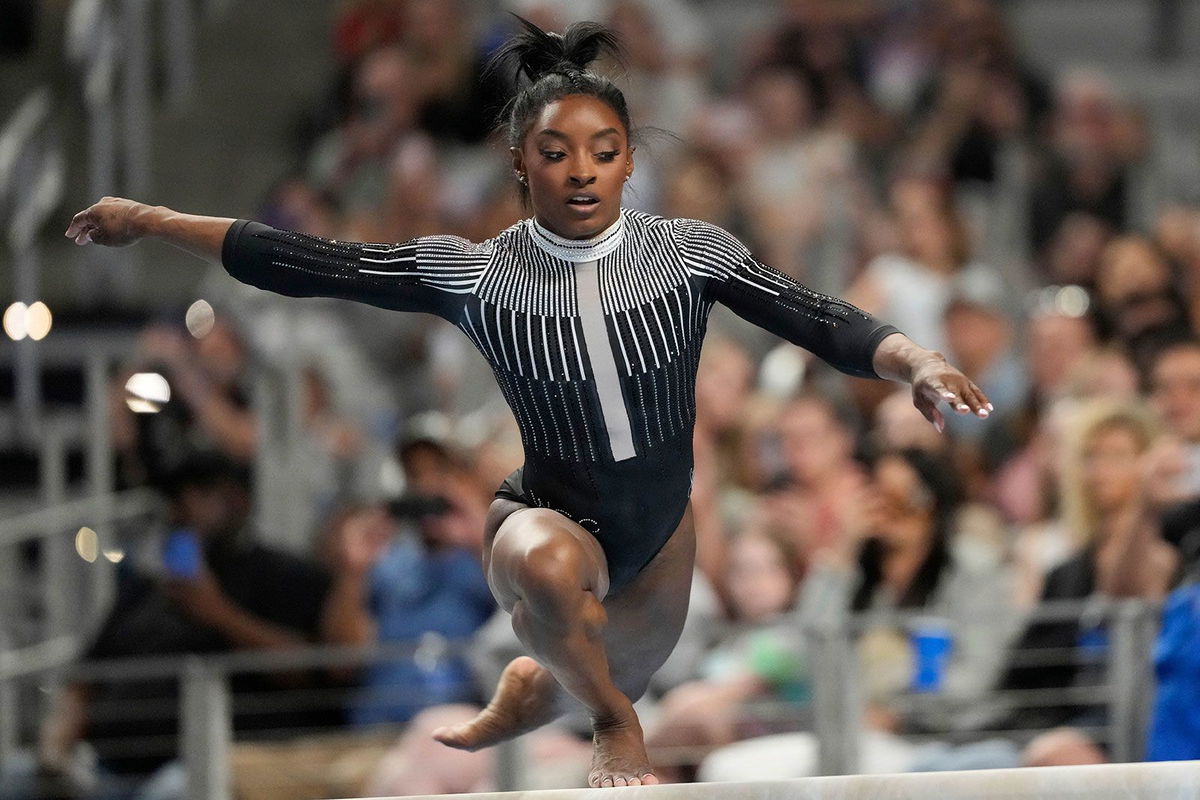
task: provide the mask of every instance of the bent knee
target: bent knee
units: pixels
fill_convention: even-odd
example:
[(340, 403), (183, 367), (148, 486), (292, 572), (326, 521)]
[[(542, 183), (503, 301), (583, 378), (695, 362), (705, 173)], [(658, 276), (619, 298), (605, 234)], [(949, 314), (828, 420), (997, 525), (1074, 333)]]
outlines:
[(577, 594), (581, 591), (592, 589), (595, 567), (593, 560), (573, 537), (565, 531), (558, 531), (542, 537), (524, 549), (519, 559), (513, 566), (512, 573), (521, 595), (528, 600), (535, 603), (541, 600), (556, 600), (567, 594)]

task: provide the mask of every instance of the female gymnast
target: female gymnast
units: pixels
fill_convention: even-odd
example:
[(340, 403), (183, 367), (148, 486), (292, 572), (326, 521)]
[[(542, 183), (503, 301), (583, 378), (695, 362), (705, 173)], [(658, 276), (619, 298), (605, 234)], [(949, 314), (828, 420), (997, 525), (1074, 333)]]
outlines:
[(621, 207), (622, 189), (634, 169), (630, 119), (623, 94), (612, 82), (586, 68), (603, 51), (617, 49), (614, 35), (595, 23), (576, 23), (560, 36), (526, 23), (497, 56), (526, 78), (506, 112), (513, 172), (533, 215), (481, 244), (450, 236), (428, 236), (397, 244), (345, 243), (279, 230), (252, 221), (196, 216), (109, 196), (75, 216), (65, 234), (79, 244), (126, 245), (144, 237), (157, 238), (222, 264), (234, 278), (284, 295), (339, 297), (397, 310), (431, 312), (457, 325), (487, 360), (520, 428), (526, 461), (498, 489), (487, 520), (484, 566), (491, 589), (531, 655), (510, 662), (489, 705), (473, 721), (434, 733), (446, 745), (467, 750), (485, 747), (541, 726), (561, 713), (562, 690), (587, 706), (593, 723), (594, 753), (588, 781), (594, 787), (655, 784), (633, 703), (676, 644), (685, 616), (696, 547), (690, 508), (695, 376), (708, 313), (716, 301), (850, 374), (910, 382), (916, 407), (940, 430), (945, 423), (938, 403), (985, 418), (992, 408), (981, 390), (944, 359), (843, 301), (816, 293), (754, 258), (740, 242), (720, 228), (697, 220), (661, 218)]

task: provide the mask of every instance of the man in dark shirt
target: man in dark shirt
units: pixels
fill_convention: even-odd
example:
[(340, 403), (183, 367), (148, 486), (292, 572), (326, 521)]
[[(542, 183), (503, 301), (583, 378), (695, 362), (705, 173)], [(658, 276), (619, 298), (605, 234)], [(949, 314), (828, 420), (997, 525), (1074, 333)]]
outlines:
[[(115, 602), (83, 660), (254, 650), (285, 650), (311, 643), (364, 644), (375, 636), (364, 602), (367, 570), (376, 555), (359, 546), (338, 547), (334, 571), (251, 541), (247, 530), (250, 502), (245, 469), (218, 454), (197, 454), (186, 459), (167, 481), (173, 528), (163, 547), (162, 574), (151, 576), (127, 569), (120, 575)], [(76, 744), (85, 739), (96, 751), (102, 775), (131, 785), (175, 758), (178, 733), (178, 685), (174, 679), (72, 682), (63, 691), (41, 729), (37, 759), (41, 775), (56, 778), (68, 772)], [(322, 721), (321, 715), (306, 710), (286, 713), (237, 712), (239, 694), (260, 693), (319, 685), (327, 679), (320, 674), (241, 676), (233, 679), (236, 730), (287, 728)]]

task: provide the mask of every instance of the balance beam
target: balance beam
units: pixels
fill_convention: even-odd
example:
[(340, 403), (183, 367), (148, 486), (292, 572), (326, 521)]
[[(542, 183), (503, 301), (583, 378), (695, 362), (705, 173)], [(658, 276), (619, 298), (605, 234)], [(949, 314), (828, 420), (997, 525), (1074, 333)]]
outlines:
[(1200, 761), (1064, 767), (1045, 767), (974, 771), (821, 777), (782, 781), (664, 785), (610, 789), (571, 789), (453, 795), (456, 800), (668, 800), (932, 800), (1059, 800), (1066, 798), (1085, 800), (1198, 800), (1200, 796)]

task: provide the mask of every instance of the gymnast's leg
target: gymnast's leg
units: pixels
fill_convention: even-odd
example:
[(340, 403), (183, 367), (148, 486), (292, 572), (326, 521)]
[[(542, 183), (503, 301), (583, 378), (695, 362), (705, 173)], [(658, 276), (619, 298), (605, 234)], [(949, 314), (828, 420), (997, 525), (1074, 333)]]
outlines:
[(512, 613), (515, 632), (538, 659), (518, 659), (510, 664), (488, 709), (470, 723), (436, 732), (437, 739), (451, 746), (469, 748), (486, 746), (542, 724), (557, 713), (554, 680), (592, 711), (595, 747), (590, 782), (594, 785), (621, 785), (655, 782), (645, 755), (641, 729), (630, 702), (643, 692), (651, 674), (665, 660), (675, 642), (685, 612), (694, 543), (689, 514), (658, 557), (612, 602), (613, 622), (603, 602), (608, 586), (607, 565), (599, 544), (583, 528), (554, 511), (516, 506), (506, 514), (484, 557), (489, 581), (501, 605)]

